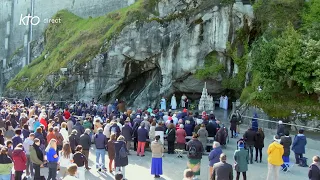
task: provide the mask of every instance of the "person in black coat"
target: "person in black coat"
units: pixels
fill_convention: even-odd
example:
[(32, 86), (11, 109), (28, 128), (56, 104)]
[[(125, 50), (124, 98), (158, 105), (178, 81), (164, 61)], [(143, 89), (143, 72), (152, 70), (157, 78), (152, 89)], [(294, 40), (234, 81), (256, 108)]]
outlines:
[(285, 130), (285, 126), (284, 126), (282, 121), (279, 121), (278, 124), (279, 124), (277, 130), (277, 134), (279, 137), (284, 136)]
[(257, 133), (256, 134), (254, 141), (254, 145), (256, 153), (255, 156), (256, 154), (255, 158), (255, 162), (258, 162), (258, 155), (260, 152), (260, 164), (262, 161), (262, 150), (264, 146), (264, 140), (265, 136), (264, 133), (261, 128), (259, 128)]
[(122, 132), (121, 132), (125, 139), (127, 147), (128, 152), (129, 154), (130, 145), (132, 140), (132, 136), (133, 130), (129, 125), (130, 121), (129, 118), (127, 121), (126, 119), (124, 126), (122, 128)]
[(174, 154), (174, 145), (176, 138), (176, 134), (175, 127), (173, 123), (171, 123), (170, 122), (169, 127), (167, 131), (167, 135), (168, 147), (168, 154)]
[[(284, 153), (282, 157), (284, 162), (287, 163), (290, 161), (290, 157), (289, 159), (290, 153), (290, 147), (292, 143), (292, 139), (289, 135), (289, 131), (287, 129), (284, 133), (284, 137), (283, 135), (281, 138), (280, 144), (282, 144), (284, 149)], [(284, 164), (283, 163), (282, 167), (285, 172), (287, 169), (286, 165)]]
[(244, 133), (243, 137), (245, 141), (245, 142), (250, 154), (249, 159), (250, 159), (250, 163), (253, 164), (253, 148), (255, 144), (255, 141), (256, 133), (251, 127)]
[(79, 118), (73, 128), (75, 130), (77, 130), (77, 136), (79, 139), (81, 135), (84, 134), (85, 129), (84, 128), (80, 123), (80, 119)]
[(84, 134), (81, 135), (79, 141), (79, 145), (83, 146), (82, 147), (82, 153), (87, 157), (85, 158), (89, 159), (89, 153), (91, 145), (91, 139), (90, 135), (91, 131), (90, 129), (86, 129)]
[(80, 138), (77, 136), (77, 130), (72, 130), (72, 132), (70, 136), (69, 137), (69, 141), (71, 149), (73, 154), (75, 153), (75, 149), (77, 145), (79, 145)]
[(125, 177), (124, 171), (125, 172), (124, 168), (128, 165), (128, 156), (124, 157), (119, 154), (121, 154), (120, 152), (121, 148), (123, 148), (127, 151), (126, 147), (125, 140), (124, 136), (120, 135), (117, 139), (118, 140), (114, 143), (115, 151), (115, 161), (116, 173), (117, 175), (120, 171)]
[(235, 115), (236, 114), (232, 115), (232, 117), (230, 121), (230, 125), (231, 124), (230, 126), (231, 136), (232, 139), (235, 135), (236, 137), (236, 130), (238, 122), (237, 116)]
[(138, 139), (138, 129), (140, 125), (139, 122), (135, 122), (133, 127), (132, 134), (132, 138), (134, 142), (134, 151), (137, 151)]

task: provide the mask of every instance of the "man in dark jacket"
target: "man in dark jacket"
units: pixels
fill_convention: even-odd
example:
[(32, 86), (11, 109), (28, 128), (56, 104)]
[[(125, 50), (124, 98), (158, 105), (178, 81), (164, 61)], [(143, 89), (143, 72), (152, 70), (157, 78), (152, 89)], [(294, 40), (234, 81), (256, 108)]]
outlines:
[(305, 147), (307, 143), (307, 140), (304, 134), (303, 135), (304, 131), (305, 130), (301, 129), (297, 132), (299, 133), (295, 136), (292, 146), (292, 150), (293, 150), (295, 154), (296, 164), (299, 164), (300, 160), (301, 159), (303, 158), (303, 154), (305, 154)]
[(140, 115), (137, 115), (135, 119), (133, 120), (133, 124), (138, 123), (139, 126), (142, 121), (140, 117)]
[(100, 157), (101, 155), (102, 164), (103, 165), (101, 165), (104, 170), (106, 170), (105, 165), (105, 152), (107, 144), (107, 139), (105, 135), (103, 133), (103, 129), (99, 127), (98, 132), (95, 136), (94, 140), (96, 148), (96, 168), (99, 169), (100, 169), (100, 162), (99, 164)]
[(79, 139), (81, 135), (84, 134), (84, 130), (85, 132), (84, 128), (80, 123), (80, 119), (77, 119), (77, 121), (73, 128), (75, 130), (77, 130), (77, 135)]
[(138, 147), (137, 152), (137, 156), (141, 155), (140, 156), (142, 157), (146, 155), (144, 155), (144, 150), (146, 142), (148, 138), (148, 132), (145, 128), (144, 123), (141, 123), (141, 124), (138, 130), (137, 131)]
[(89, 158), (89, 152), (91, 144), (91, 140), (90, 135), (91, 131), (90, 129), (86, 129), (84, 134), (81, 135), (80, 138), (79, 144), (81, 145), (83, 149), (82, 150), (83, 154), (85, 155), (88, 160)]
[(255, 142), (256, 132), (252, 130), (254, 129), (250, 128), (244, 133), (243, 137), (245, 141), (245, 142), (250, 154), (249, 159), (250, 159), (250, 163), (253, 164), (253, 148), (255, 144)]
[[(290, 147), (292, 143), (292, 139), (289, 135), (289, 131), (285, 131), (283, 136), (281, 138), (280, 144), (282, 144), (284, 148), (284, 153), (282, 157), (284, 162), (285, 163), (289, 163), (290, 149)], [(287, 168), (285, 164), (283, 164), (282, 167), (285, 172), (287, 169)]]
[(285, 128), (285, 126), (284, 126), (282, 121), (279, 121), (278, 124), (279, 124), (277, 130), (277, 134), (279, 137), (284, 136)]
[(231, 137), (232, 139), (235, 135), (236, 138), (236, 130), (238, 122), (238, 120), (235, 114), (233, 115), (232, 116), (232, 117), (230, 121), (231, 126), (230, 124)]
[(72, 132), (70, 136), (69, 137), (69, 141), (71, 149), (73, 154), (75, 153), (75, 149), (78, 144), (79, 146), (79, 140), (80, 142), (79, 138), (80, 139), (77, 135), (78, 131), (77, 133), (77, 130), (72, 130)]
[[(195, 165), (196, 166), (197, 166), (201, 164), (202, 155), (204, 150), (203, 147), (202, 143), (198, 140), (198, 136), (197, 134), (193, 134), (192, 139), (187, 143), (186, 148), (188, 152), (187, 156), (188, 158), (188, 162), (187, 164), (188, 168), (193, 169)], [(198, 169), (193, 171), (195, 175), (200, 175), (200, 167), (199, 167), (195, 169)]]
[(20, 136), (22, 132), (21, 133), (21, 128), (20, 130), (19, 128), (15, 130), (15, 135), (12, 139), (13, 147), (14, 150), (16, 146), (21, 143), (22, 145), (23, 142)]
[(227, 154), (222, 153), (220, 156), (220, 162), (214, 164), (213, 170), (213, 174), (211, 176), (211, 180), (221, 180), (219, 179), (228, 180), (233, 180), (233, 169), (232, 165), (227, 163), (226, 160), (227, 160), (226, 155)]
[(116, 134), (117, 139), (120, 135), (121, 133), (121, 131), (118, 125), (117, 124), (117, 123), (114, 119), (113, 121), (112, 119), (111, 124), (109, 131), (110, 131), (110, 136), (112, 134)]
[(132, 141), (132, 135), (133, 129), (129, 126), (130, 120), (126, 120), (124, 126), (122, 128), (122, 135), (123, 135), (125, 139), (128, 152), (129, 153), (131, 141)]

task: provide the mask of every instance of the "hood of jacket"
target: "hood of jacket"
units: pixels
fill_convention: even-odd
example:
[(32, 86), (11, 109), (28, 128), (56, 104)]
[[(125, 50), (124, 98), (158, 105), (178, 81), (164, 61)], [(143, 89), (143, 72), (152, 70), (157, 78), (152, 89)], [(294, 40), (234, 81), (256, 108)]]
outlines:
[(21, 148), (15, 148), (12, 153), (12, 157), (13, 156), (19, 155), (22, 151), (23, 153), (23, 149)]
[(272, 143), (275, 148), (282, 149), (283, 148), (283, 144), (282, 146), (281, 144), (277, 142), (274, 142)]
[(297, 137), (300, 139), (306, 139), (306, 136), (303, 134), (297, 134)]

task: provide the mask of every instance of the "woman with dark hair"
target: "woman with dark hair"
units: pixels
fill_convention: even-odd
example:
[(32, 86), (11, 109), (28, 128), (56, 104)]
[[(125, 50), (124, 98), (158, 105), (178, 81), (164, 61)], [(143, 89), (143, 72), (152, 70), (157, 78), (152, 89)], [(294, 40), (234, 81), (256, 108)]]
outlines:
[(71, 148), (69, 143), (65, 143), (63, 146), (62, 150), (59, 152), (59, 156), (60, 170), (59, 172), (60, 178), (64, 178), (67, 174), (67, 170), (68, 166), (72, 164), (73, 162), (73, 155), (71, 151)]
[(163, 145), (160, 140), (160, 136), (158, 134), (156, 137), (155, 135), (155, 139), (151, 144), (152, 157), (151, 170), (151, 174), (155, 176), (155, 178), (159, 178), (163, 173), (162, 166), (162, 154), (164, 153), (164, 149)]
[(14, 128), (12, 126), (10, 121), (6, 121), (5, 126), (6, 124), (6, 131), (4, 135), (5, 136), (7, 140), (11, 140), (14, 136), (15, 135)]
[(0, 129), (0, 145), (4, 146), (5, 144), (4, 145), (5, 140), (3, 135), (3, 131), (4, 130)]
[(265, 136), (263, 130), (262, 132), (262, 128), (258, 128), (258, 131), (255, 136), (254, 141), (254, 145), (256, 153), (255, 156), (256, 154), (255, 158), (255, 162), (258, 162), (258, 158), (258, 154), (260, 154), (259, 158), (260, 157), (259, 161), (261, 164), (262, 160), (262, 150), (264, 146), (264, 140)]
[(168, 149), (168, 154), (174, 154), (174, 145), (176, 138), (176, 132), (175, 127), (173, 123), (170, 123), (168, 127), (167, 133)]
[(80, 180), (85, 180), (85, 167), (88, 170), (92, 169), (88, 167), (88, 161), (85, 155), (82, 153), (83, 149), (81, 145), (78, 145), (75, 149), (76, 152), (75, 153), (73, 156), (73, 160), (74, 162), (78, 167), (78, 175), (77, 175)]
[(39, 126), (36, 130), (35, 134), (35, 138), (39, 139), (40, 141), (40, 149), (42, 150), (43, 154), (46, 152), (44, 152), (46, 141), (44, 138), (42, 131), (42, 128), (40, 127)]
[(22, 132), (23, 136), (23, 140), (24, 140), (29, 137), (30, 133), (28, 124), (25, 124), (23, 127)]
[[(110, 173), (114, 172), (112, 170), (112, 164), (114, 160), (115, 156), (115, 147), (114, 142), (116, 142), (116, 134), (111, 134), (110, 139), (107, 144), (108, 148), (109, 165), (109, 171)], [(114, 168), (115, 170), (115, 166), (114, 164)]]

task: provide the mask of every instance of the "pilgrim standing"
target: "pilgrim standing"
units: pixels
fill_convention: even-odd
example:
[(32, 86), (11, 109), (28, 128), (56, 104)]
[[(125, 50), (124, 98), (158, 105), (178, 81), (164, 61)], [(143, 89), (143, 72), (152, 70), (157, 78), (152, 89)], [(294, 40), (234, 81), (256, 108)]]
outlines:
[(171, 109), (174, 110), (177, 108), (177, 103), (176, 98), (174, 93), (171, 99)]
[(166, 99), (163, 97), (162, 97), (160, 105), (161, 105), (161, 109), (160, 107), (161, 110), (166, 110)]
[(224, 99), (222, 95), (220, 98), (220, 100), (219, 107), (221, 108), (225, 107), (223, 105), (224, 100), (223, 102)]
[(160, 140), (160, 136), (158, 135), (156, 136), (155, 137), (155, 141), (153, 141), (151, 145), (152, 157), (151, 170), (151, 174), (155, 176), (155, 178), (159, 178), (163, 173), (162, 166), (162, 154), (164, 153), (164, 149), (163, 145)]
[(228, 97), (226, 95), (224, 98), (223, 108), (226, 110), (228, 109)]
[(185, 108), (185, 101), (187, 98), (185, 94), (183, 94), (181, 98), (181, 107), (184, 108)]

